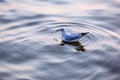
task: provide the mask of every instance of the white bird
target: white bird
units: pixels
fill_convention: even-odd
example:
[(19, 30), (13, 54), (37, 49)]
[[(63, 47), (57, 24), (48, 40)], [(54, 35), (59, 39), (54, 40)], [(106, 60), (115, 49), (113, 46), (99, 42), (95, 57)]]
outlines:
[(78, 42), (80, 38), (89, 33), (90, 32), (81, 33), (73, 34), (75, 33), (70, 33), (64, 30), (66, 29), (62, 28), (55, 31), (61, 31), (62, 35), (62, 41), (69, 42)]

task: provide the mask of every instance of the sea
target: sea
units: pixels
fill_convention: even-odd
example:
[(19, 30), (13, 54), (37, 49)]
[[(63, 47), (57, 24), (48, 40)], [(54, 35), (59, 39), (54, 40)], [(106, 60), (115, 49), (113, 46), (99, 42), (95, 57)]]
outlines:
[[(0, 80), (120, 80), (120, 0), (0, 0)], [(80, 51), (76, 50), (74, 45), (70, 45), (66, 44), (62, 46), (60, 45), (61, 41), (61, 32), (57, 32), (55, 31), (61, 28), (63, 28), (67, 31), (71, 33), (76, 33), (89, 32), (88, 34), (82, 37), (79, 41), (84, 47), (86, 51)]]

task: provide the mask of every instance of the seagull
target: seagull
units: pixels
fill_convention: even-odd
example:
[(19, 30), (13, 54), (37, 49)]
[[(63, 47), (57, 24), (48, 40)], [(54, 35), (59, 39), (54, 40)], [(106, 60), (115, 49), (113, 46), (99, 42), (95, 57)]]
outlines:
[(67, 32), (64, 28), (61, 28), (55, 31), (58, 31), (56, 32), (61, 31), (62, 35), (62, 41), (67, 42), (79, 42), (79, 39), (85, 35), (89, 33), (90, 32), (78, 33), (71, 33)]

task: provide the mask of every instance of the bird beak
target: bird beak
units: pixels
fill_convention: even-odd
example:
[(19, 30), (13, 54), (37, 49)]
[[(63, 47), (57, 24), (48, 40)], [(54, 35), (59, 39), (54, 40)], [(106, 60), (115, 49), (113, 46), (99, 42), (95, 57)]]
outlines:
[(86, 33), (81, 33), (82, 35), (83, 36), (89, 33), (90, 32), (84, 32)]
[(57, 31), (56, 29), (56, 32), (61, 31), (59, 28)]

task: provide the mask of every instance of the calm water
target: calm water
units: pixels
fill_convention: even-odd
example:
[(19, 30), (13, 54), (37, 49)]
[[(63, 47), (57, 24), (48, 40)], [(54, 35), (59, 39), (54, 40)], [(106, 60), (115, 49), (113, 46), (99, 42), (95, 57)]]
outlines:
[[(120, 23), (120, 0), (0, 0), (0, 80), (120, 80)], [(77, 32), (91, 32), (87, 35), (80, 39), (80, 41), (84, 46), (86, 50), (85, 52), (81, 51), (76, 51), (74, 47), (67, 45), (63, 46), (57, 45), (61, 42), (53, 39), (60, 39), (61, 37), (59, 32), (54, 31), (62, 27), (66, 28), (68, 31)]]

